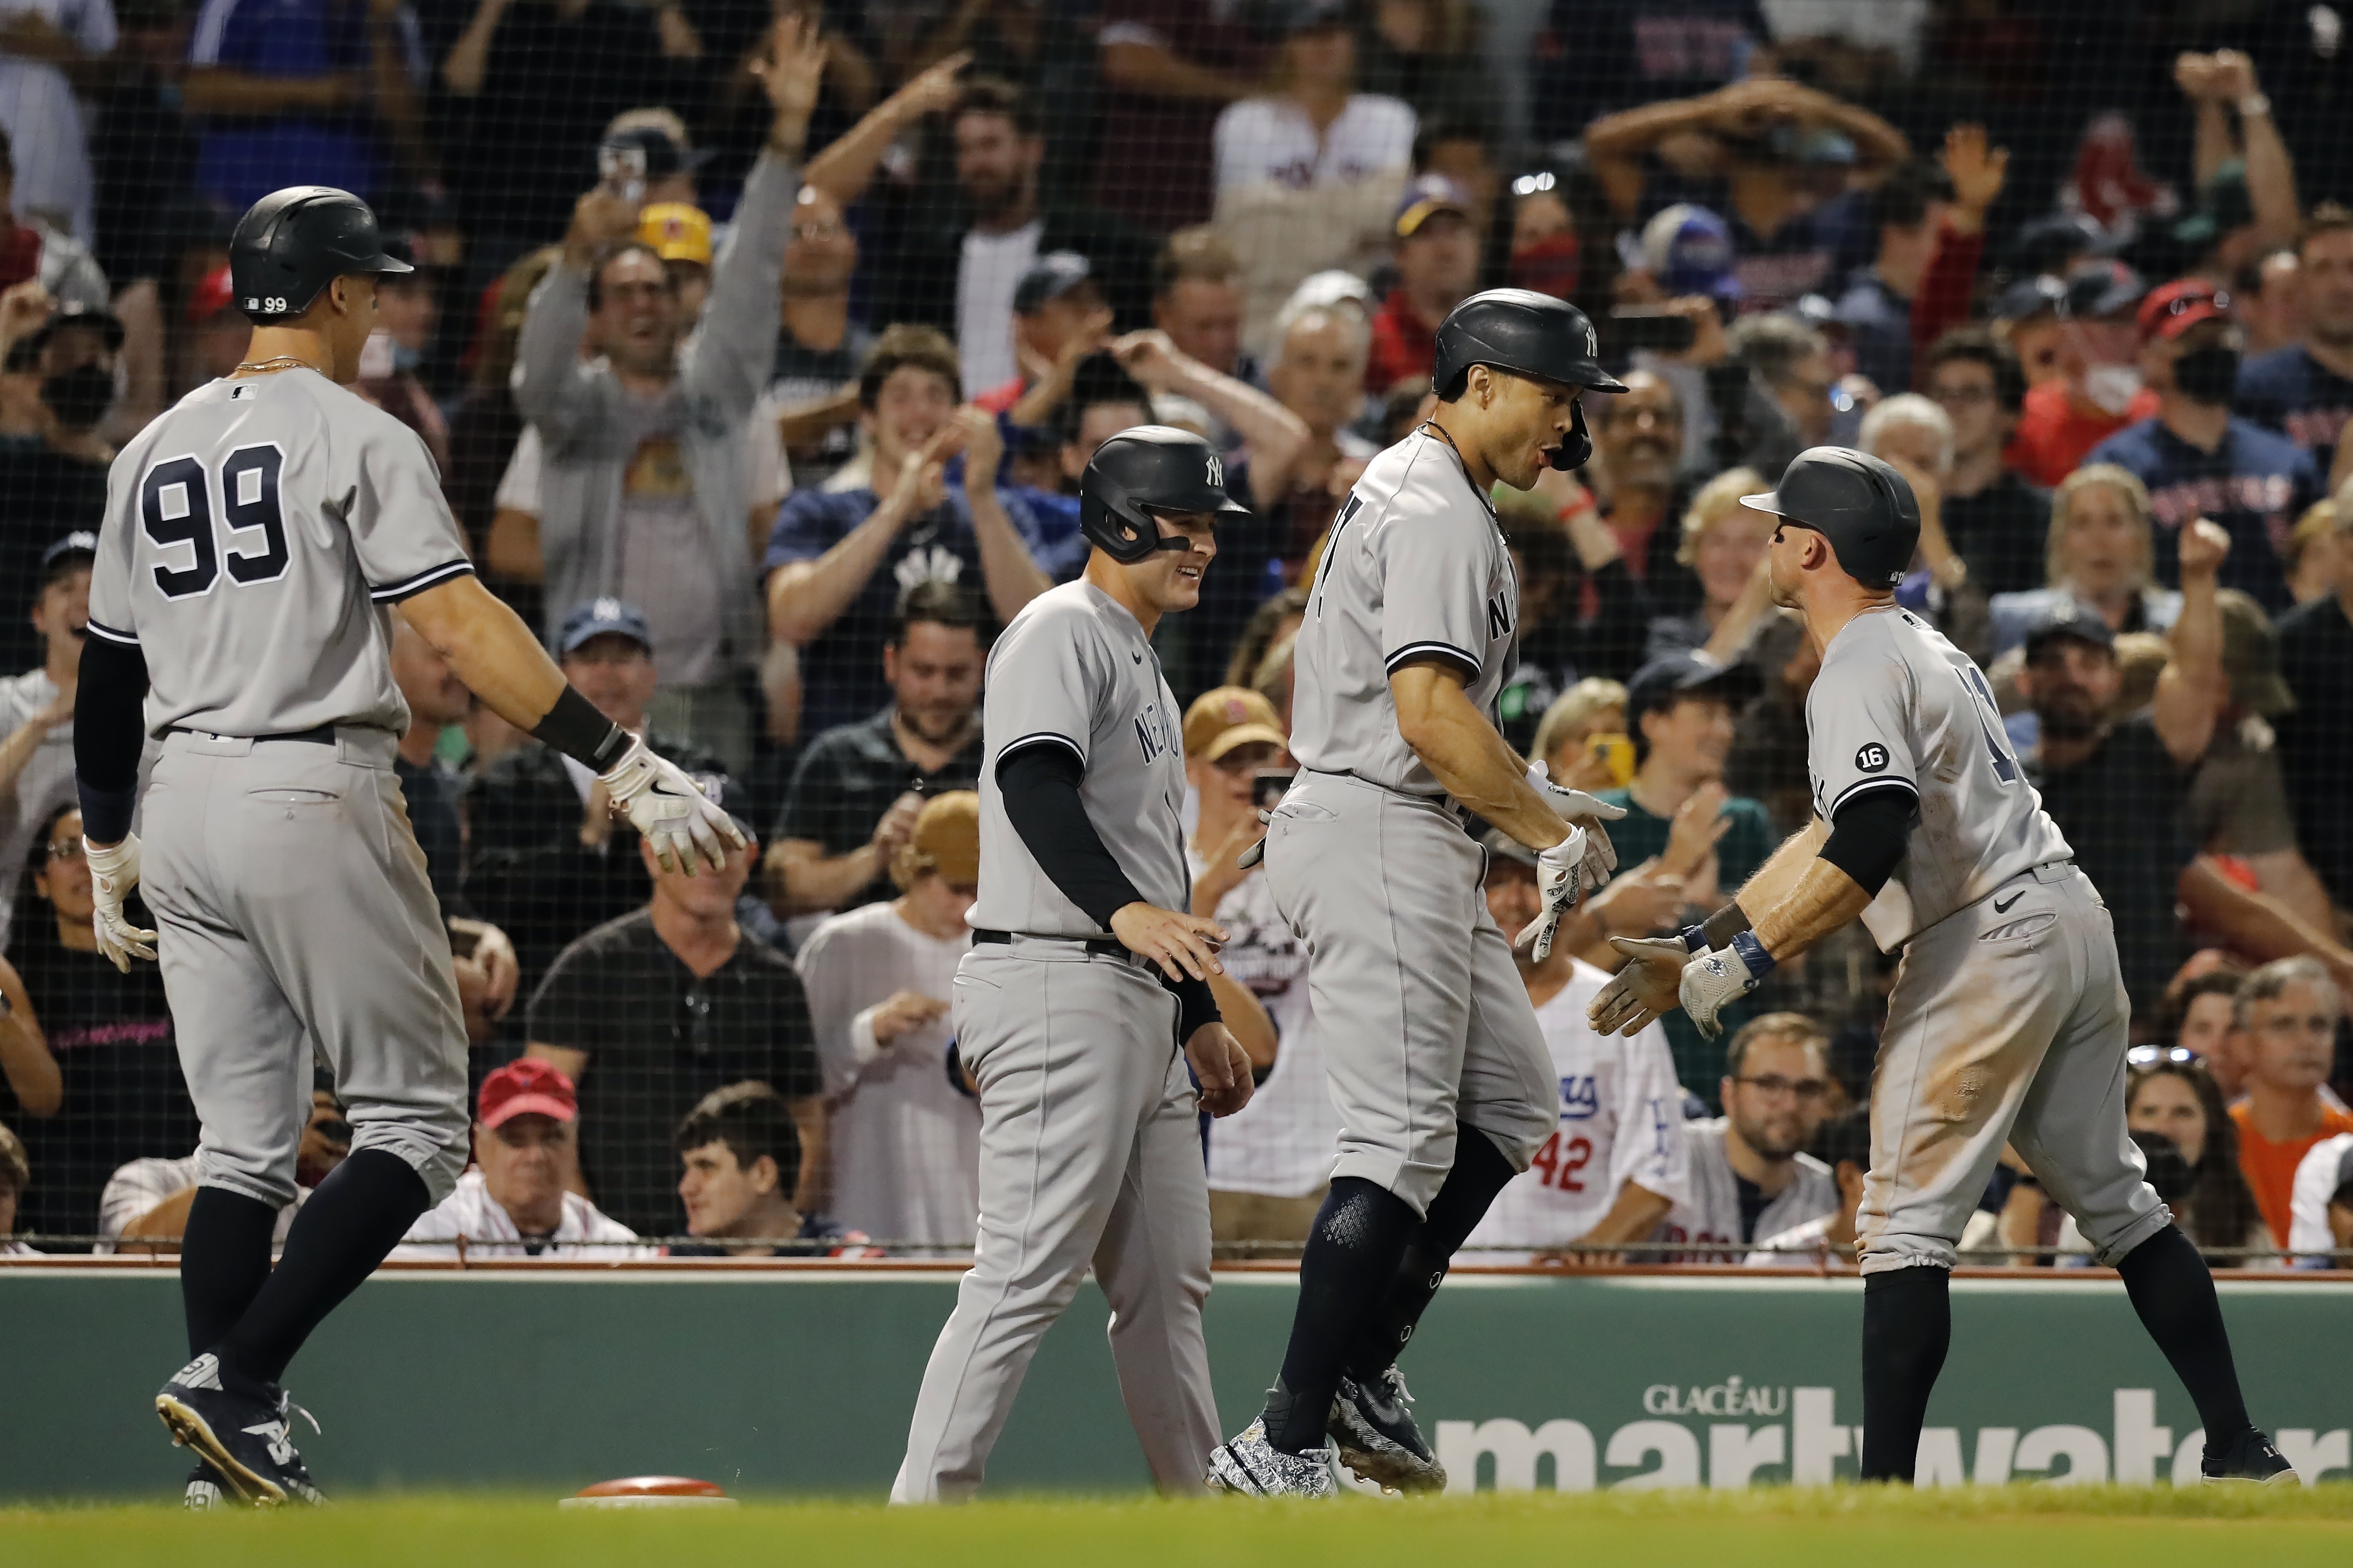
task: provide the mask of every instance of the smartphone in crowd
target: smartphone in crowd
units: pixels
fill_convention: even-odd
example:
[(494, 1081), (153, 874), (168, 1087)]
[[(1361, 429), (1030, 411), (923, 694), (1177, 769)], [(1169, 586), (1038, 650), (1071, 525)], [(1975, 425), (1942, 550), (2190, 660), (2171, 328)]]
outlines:
[(1634, 748), (1630, 735), (1622, 732), (1603, 732), (1589, 737), (1588, 743), (1591, 756), (1607, 768), (1614, 787), (1622, 788), (1630, 785), (1636, 771)]
[(646, 184), (647, 157), (643, 147), (602, 146), (598, 152), (598, 164), (602, 186), (607, 193), (633, 205), (642, 202)]

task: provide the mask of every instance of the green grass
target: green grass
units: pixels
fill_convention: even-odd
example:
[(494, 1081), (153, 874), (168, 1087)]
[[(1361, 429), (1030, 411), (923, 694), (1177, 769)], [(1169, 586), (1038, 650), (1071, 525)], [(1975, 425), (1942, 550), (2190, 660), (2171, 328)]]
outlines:
[(186, 1516), (163, 1506), (89, 1505), (0, 1509), (0, 1558), (13, 1568), (151, 1563), (179, 1568), (319, 1563), (340, 1568), (487, 1565), (491, 1568), (697, 1568), (723, 1564), (852, 1563), (883, 1568), (1022, 1568), (1067, 1563), (1122, 1568), (1304, 1568), (1308, 1564), (1429, 1563), (1433, 1568), (1708, 1565), (1712, 1568), (1938, 1568), (1942, 1565), (2115, 1564), (2121, 1568), (2291, 1568), (2353, 1563), (2353, 1484), (2302, 1489), (2017, 1487), (1914, 1493), (1859, 1488), (1567, 1496), (1545, 1493), (1424, 1500), (1346, 1500), (1335, 1505), (1263, 1505), (1223, 1500), (1173, 1504), (1146, 1499), (1008, 1499), (959, 1510), (891, 1510), (871, 1502), (751, 1500), (740, 1509), (588, 1514), (557, 1511), (552, 1497), (377, 1496), (301, 1512)]

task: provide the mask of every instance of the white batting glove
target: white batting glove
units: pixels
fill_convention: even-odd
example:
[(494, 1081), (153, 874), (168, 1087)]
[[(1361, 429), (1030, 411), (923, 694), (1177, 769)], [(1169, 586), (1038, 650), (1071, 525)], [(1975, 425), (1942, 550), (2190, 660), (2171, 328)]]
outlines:
[(1627, 814), (1624, 807), (1612, 805), (1586, 792), (1563, 787), (1550, 783), (1547, 765), (1541, 761), (1530, 763), (1526, 774), (1527, 782), (1564, 820), (1585, 829), (1586, 839), (1583, 880), (1585, 891), (1599, 889), (1614, 873), (1619, 860), (1602, 822), (1622, 818)]
[(1561, 918), (1577, 903), (1588, 853), (1587, 835), (1581, 827), (1570, 826), (1568, 837), (1552, 847), (1537, 853), (1538, 890), (1544, 911), (1517, 934), (1514, 946), (1532, 949), (1533, 961), (1540, 963), (1549, 956)]
[(1775, 964), (1753, 933), (1743, 931), (1725, 948), (1701, 952), (1690, 959), (1682, 971), (1678, 994), (1685, 1014), (1704, 1037), (1714, 1040), (1723, 1032), (1718, 1015), (1723, 1007), (1754, 991)]
[(93, 931), (99, 952), (127, 974), (132, 955), (154, 963), (157, 931), (132, 926), (124, 912), (124, 901), (140, 879), (141, 844), (135, 835), (127, 835), (119, 843), (103, 847), (83, 837), (85, 861), (91, 877), (94, 901)]
[(748, 841), (730, 816), (674, 763), (649, 751), (642, 738), (634, 738), (621, 758), (600, 777), (616, 809), (621, 810), (653, 850), (658, 864), (664, 869), (694, 874), (698, 858), (715, 871), (723, 867), (729, 849), (744, 847)]

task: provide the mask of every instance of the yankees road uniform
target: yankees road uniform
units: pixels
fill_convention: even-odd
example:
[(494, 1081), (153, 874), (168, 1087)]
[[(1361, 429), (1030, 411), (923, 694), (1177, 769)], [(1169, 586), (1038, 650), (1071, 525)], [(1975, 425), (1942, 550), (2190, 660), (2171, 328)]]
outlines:
[(967, 918), (977, 934), (956, 973), (951, 1006), (960, 1054), (981, 1089), (979, 1247), (926, 1369), (893, 1501), (962, 1500), (976, 1489), (1039, 1340), (1072, 1297), (1090, 1261), (1113, 1310), (1109, 1336), (1125, 1404), (1155, 1479), (1165, 1490), (1198, 1492), (1219, 1433), (1199, 1313), (1209, 1287), (1210, 1237), (1195, 1093), (1176, 1036), (1178, 1005), (1150, 963), (1114, 942), (1046, 876), (1009, 819), (997, 776), (1002, 758), (1030, 746), (1068, 747), (1084, 766), (1079, 797), (1096, 833), (1142, 899), (1159, 909), (1188, 909), (1190, 885), (1178, 816), (1186, 788), (1178, 708), (1138, 621), (1107, 594), (1084, 580), (1049, 590), (1022, 609), (996, 642), (986, 668), (979, 896)]
[[(1815, 1157), (1801, 1152), (1794, 1156), (1788, 1182), (1767, 1202), (1759, 1191), (1748, 1201), (1757, 1207), (1753, 1222), (1745, 1219), (1741, 1180), (1731, 1166), (1726, 1147), (1727, 1118), (1685, 1122), (1680, 1130), (1687, 1158), (1687, 1190), (1670, 1211), (1655, 1240), (1734, 1246), (1767, 1238), (1831, 1212), (1839, 1201), (1832, 1169)], [(1739, 1262), (1739, 1252), (1711, 1251), (1669, 1256), (1671, 1260), (1710, 1263)]]
[(1603, 1218), (1629, 1181), (1680, 1205), (1687, 1202), (1688, 1163), (1683, 1134), (1682, 1093), (1664, 1032), (1655, 1022), (1630, 1037), (1599, 1035), (1588, 1020), (1587, 1010), (1610, 978), (1606, 972), (1574, 960), (1570, 978), (1535, 1015), (1548, 1050), (1557, 1087), (1557, 1123), (1525, 1171), (1505, 1186), (1464, 1244), (1473, 1261), (1491, 1264), (1525, 1263), (1530, 1250), (1560, 1247), (1580, 1239)]
[(434, 1203), (448, 1195), (469, 1152), (466, 1040), (446, 932), (392, 768), (409, 713), (388, 668), (392, 603), (472, 570), (424, 445), (413, 431), (313, 371), (300, 369), (199, 387), (144, 430), (116, 458), (90, 592), (89, 636), (142, 649), (150, 676), (144, 722), (163, 746), (143, 798), (143, 894), (157, 921), (161, 970), (190, 1094), (202, 1121), (198, 1180), (278, 1207), (294, 1201), (296, 1147), (312, 1107), (313, 1049), (327, 1059), (360, 1150), (383, 1149), (417, 1170)]
[(1904, 952), (1882, 1039), (1872, 1103), (1873, 1162), (1859, 1215), (1858, 1248), (1865, 1274), (1920, 1264), (1947, 1267), (2006, 1140), (2078, 1225), (2101, 1262), (2112, 1265), (2169, 1222), (2125, 1128), (2125, 1057), (2128, 1015), (2108, 912), (2010, 751), (1983, 673), (1937, 632), (1910, 612), (1892, 606), (1858, 615), (1831, 640), (1807, 702), (1813, 805), (1824, 821), (1868, 791), (1905, 791), (1918, 802), (1903, 863), (1862, 918), (1882, 950)]
[(875, 1237), (965, 1251), (973, 1246), (979, 1209), (977, 1177), (980, 1109), (947, 1060), (955, 1028), (950, 1017), (911, 1029), (886, 1046), (876, 1043), (872, 1016), (885, 1000), (902, 990), (938, 999), (951, 998), (957, 965), (971, 947), (968, 935), (943, 941), (913, 929), (889, 902), (876, 902), (825, 921), (804, 943), (798, 957), (832, 1110), (830, 1139), (834, 1173), (828, 1210), (838, 1224)]
[(1311, 1007), (1323, 1037), (1342, 1130), (1334, 1175), (1367, 1179), (1423, 1214), (1454, 1163), (1459, 1124), (1483, 1131), (1514, 1169), (1523, 1171), (1556, 1126), (1554, 1074), (1505, 938), (1487, 911), (1481, 886), (1485, 858), (1439, 783), (1402, 738), (1388, 679), (1406, 662), (1435, 658), (1461, 670), (1470, 700), (1488, 715), (1512, 668), (1518, 584), (1492, 509), (1447, 441), (1425, 427), (1372, 459), (1334, 523), (1295, 646), (1293, 751), (1303, 769), (1272, 816), (1264, 869), (1278, 908), (1309, 945)]
[[(1306, 1200), (1318, 1195), (1327, 1183), (1336, 1151), (1339, 1123), (1332, 1100), (1325, 1059), (1309, 1004), (1306, 947), (1283, 921), (1263, 873), (1252, 873), (1226, 895), (1215, 913), (1229, 937), (1219, 957), (1229, 974), (1257, 995), (1279, 1032), (1276, 1066), (1242, 1110), (1214, 1123), (1208, 1138), (1208, 1179), (1212, 1194)], [(1197, 881), (1207, 866), (1187, 847), (1187, 871)]]

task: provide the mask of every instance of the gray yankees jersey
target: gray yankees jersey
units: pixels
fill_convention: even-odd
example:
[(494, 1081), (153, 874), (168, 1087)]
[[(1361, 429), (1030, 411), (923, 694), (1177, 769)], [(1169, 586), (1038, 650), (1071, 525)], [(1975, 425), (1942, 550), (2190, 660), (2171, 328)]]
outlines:
[(1444, 789), (1402, 738), (1388, 680), (1398, 667), (1418, 659), (1439, 659), (1461, 670), (1473, 705), (1493, 717), (1494, 701), (1512, 672), (1518, 591), (1515, 574), (1488, 498), (1474, 489), (1451, 445), (1425, 427), (1374, 458), (1345, 502), (1329, 534), (1294, 652), (1293, 753), (1303, 767), (1345, 774), (1401, 793), (1439, 797)]
[(143, 649), (151, 679), (144, 716), (153, 734), (177, 727), (234, 736), (258, 736), (342, 723), (404, 732), (410, 717), (389, 668), (390, 604), (473, 569), (420, 437), (381, 410), (308, 369), (199, 386), (132, 440), (114, 461), (90, 601), (89, 634)]
[(1066, 747), (1083, 763), (1081, 801), (1100, 838), (1143, 898), (1156, 907), (1184, 911), (1190, 906), (1190, 883), (1179, 816), (1186, 787), (1179, 709), (1141, 626), (1130, 611), (1084, 580), (1055, 587), (1030, 602), (997, 637), (987, 663), (981, 795), (979, 894), (967, 918), (972, 927), (1050, 936), (1099, 937), (1105, 934), (1040, 869), (1007, 816), (996, 775), (1002, 757), (1040, 744)]
[(1862, 918), (1876, 942), (1887, 952), (2037, 865), (2072, 858), (2072, 851), (2010, 748), (1990, 689), (1977, 666), (1931, 626), (1905, 609), (1891, 607), (1857, 616), (1831, 639), (1807, 699), (1810, 773), (1816, 813), (1827, 821), (1847, 802), (1874, 790), (1901, 790), (1919, 803), (1904, 861)]

